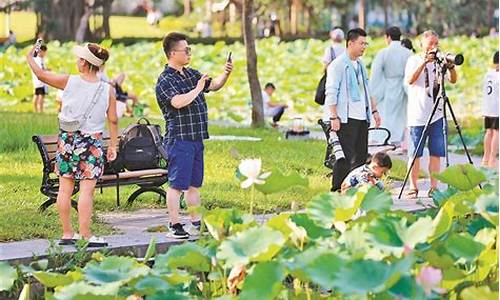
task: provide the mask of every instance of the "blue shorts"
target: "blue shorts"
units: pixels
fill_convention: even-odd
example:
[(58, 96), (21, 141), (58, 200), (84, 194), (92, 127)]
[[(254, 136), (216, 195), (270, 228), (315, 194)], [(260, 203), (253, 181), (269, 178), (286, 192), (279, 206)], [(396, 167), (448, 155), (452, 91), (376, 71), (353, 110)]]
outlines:
[(188, 190), (189, 187), (193, 187), (198, 188), (202, 186), (204, 173), (204, 146), (202, 141), (190, 141), (174, 140), (174, 141), (165, 145), (168, 157), (168, 181), (171, 188), (182, 191)]
[[(444, 119), (442, 118), (429, 125), (426, 135), (425, 135), (420, 148), (418, 149), (416, 157), (422, 157), (423, 153), (424, 146), (426, 143), (427, 138), (428, 140), (428, 147), (430, 156), (441, 157), (445, 157), (445, 147), (443, 129), (443, 125)], [(408, 153), (409, 157), (413, 157), (416, 148), (418, 144), (423, 132), (424, 126), (409, 126), (409, 137), (410, 135)]]

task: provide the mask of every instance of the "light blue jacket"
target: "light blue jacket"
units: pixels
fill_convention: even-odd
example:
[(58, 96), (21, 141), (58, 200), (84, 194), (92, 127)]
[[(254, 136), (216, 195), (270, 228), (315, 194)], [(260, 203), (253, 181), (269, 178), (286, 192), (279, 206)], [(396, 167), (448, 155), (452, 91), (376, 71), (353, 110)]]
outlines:
[[(327, 75), (325, 87), (325, 105), (330, 105), (328, 106), (336, 105), (338, 117), (339, 117), (342, 123), (347, 123), (348, 119), (348, 101), (350, 101), (348, 79), (349, 81), (348, 71), (349, 65), (346, 61), (347, 52), (345, 52), (332, 62), (327, 69)], [(368, 74), (361, 60), (357, 59), (357, 61), (361, 67), (364, 87), (366, 94), (361, 96), (365, 99), (367, 105), (366, 116), (366, 120), (370, 125), (371, 111), (371, 106), (369, 88)]]

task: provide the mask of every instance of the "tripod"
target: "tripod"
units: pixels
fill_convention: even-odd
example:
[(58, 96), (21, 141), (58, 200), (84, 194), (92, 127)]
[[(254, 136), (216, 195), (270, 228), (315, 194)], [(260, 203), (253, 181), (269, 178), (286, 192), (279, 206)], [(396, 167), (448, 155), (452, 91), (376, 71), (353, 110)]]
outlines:
[(435, 99), (432, 111), (425, 125), (417, 146), (414, 151), (412, 160), (410, 166), (407, 171), (404, 181), (399, 194), (398, 199), (401, 199), (402, 194), (416, 160), (418, 151), (422, 145), (432, 120), (440, 104), (442, 104), (443, 118), (443, 133), (445, 148), (445, 155), (446, 167), (449, 167), (449, 163), (448, 144), (447, 139), (448, 135), (447, 128), (447, 112), (446, 108), (448, 108), (454, 123), (462, 145), (464, 149), (470, 164), (473, 164), (473, 162), (466, 145), (459, 125), (452, 108), (449, 99), (446, 94), (444, 79), (448, 69), (445, 59), (437, 61), (438, 73), (436, 74), (439, 81), (439, 90), (437, 100), (432, 90), (432, 98)]

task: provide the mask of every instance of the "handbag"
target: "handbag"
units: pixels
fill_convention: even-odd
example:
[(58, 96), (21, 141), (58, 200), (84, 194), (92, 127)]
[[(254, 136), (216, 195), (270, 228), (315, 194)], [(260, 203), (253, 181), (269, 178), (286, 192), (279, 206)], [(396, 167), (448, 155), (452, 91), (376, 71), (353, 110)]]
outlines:
[(91, 102), (81, 119), (73, 120), (66, 120), (62, 118), (61, 117), (61, 116), (58, 117), (59, 121), (59, 128), (64, 131), (69, 132), (73, 132), (78, 131), (82, 128), (89, 116), (92, 110), (97, 102), (97, 97), (100, 92), (102, 88), (102, 82), (100, 82), (98, 86)]

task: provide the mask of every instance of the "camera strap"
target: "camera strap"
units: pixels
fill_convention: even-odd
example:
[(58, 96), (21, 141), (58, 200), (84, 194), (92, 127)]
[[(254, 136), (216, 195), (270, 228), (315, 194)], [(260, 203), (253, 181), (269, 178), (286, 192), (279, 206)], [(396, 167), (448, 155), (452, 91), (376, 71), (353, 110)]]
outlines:
[(425, 88), (427, 92), (428, 97), (434, 101), (435, 101), (438, 91), (438, 87), (436, 77), (436, 71), (437, 69), (435, 65), (434, 66), (434, 77), (432, 89), (432, 93), (431, 94), (430, 83), (430, 75), (426, 64), (424, 68), (425, 78)]

